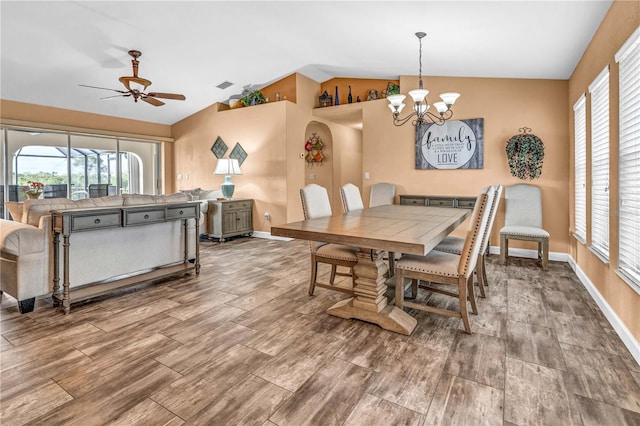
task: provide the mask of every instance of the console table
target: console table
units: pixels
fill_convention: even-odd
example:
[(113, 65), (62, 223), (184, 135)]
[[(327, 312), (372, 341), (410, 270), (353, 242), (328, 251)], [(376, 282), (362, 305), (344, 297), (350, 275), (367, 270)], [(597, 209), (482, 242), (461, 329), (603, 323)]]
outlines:
[(442, 196), (420, 195), (400, 195), (400, 205), (415, 205), (437, 207), (460, 208), (473, 209), (477, 197), (455, 196)]
[[(188, 272), (194, 269), (197, 275), (200, 271), (199, 254), (199, 227), (200, 203), (185, 202), (122, 207), (86, 208), (51, 211), (54, 250), (53, 289), (52, 295), (54, 307), (61, 305), (65, 314), (70, 313), (70, 303), (108, 293), (115, 289)], [(136, 227), (171, 221), (182, 221), (184, 240), (184, 256), (182, 264), (161, 265), (149, 271), (135, 274), (127, 274), (114, 279), (86, 284), (70, 289), (70, 263), (74, 261), (70, 255), (70, 246), (74, 233), (88, 233), (106, 229)], [(195, 228), (193, 237), (195, 241), (195, 261), (189, 261), (189, 219), (195, 219)], [(60, 292), (60, 235), (63, 241), (62, 292)]]
[(208, 221), (209, 237), (217, 238), (223, 243), (227, 237), (241, 235), (251, 235), (253, 231), (252, 222), (252, 199), (233, 199), (229, 200), (209, 200), (207, 213), (208, 217)]

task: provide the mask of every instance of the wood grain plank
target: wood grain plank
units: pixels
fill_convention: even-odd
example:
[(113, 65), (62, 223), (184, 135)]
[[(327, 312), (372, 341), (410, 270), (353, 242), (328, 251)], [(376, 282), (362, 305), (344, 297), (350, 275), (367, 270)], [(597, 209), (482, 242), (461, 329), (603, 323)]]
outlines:
[(152, 395), (152, 399), (182, 418), (187, 419), (204, 409), (211, 403), (222, 396), (232, 387), (243, 380), (247, 380), (249, 374), (256, 369), (270, 357), (266, 355), (241, 345), (235, 345), (210, 362), (198, 365), (184, 372), (183, 377), (160, 389)]
[(281, 404), (275, 413), (270, 417), (271, 421), (279, 425), (329, 425), (342, 424), (348, 417), (350, 413), (357, 404), (361, 395), (365, 390), (371, 377), (374, 373), (370, 370), (336, 359), (332, 364), (324, 366), (313, 376), (293, 395)]
[(32, 387), (2, 400), (2, 410), (0, 414), (0, 423), (5, 426), (22, 425), (27, 423), (52, 410), (54, 410), (73, 398), (57, 384), (51, 380), (47, 380), (46, 382), (40, 385)]
[(176, 426), (184, 424), (183, 420), (150, 399), (147, 398), (109, 423), (112, 426), (146, 426), (152, 424), (158, 426)]
[(433, 400), (425, 417), (430, 424), (437, 425), (468, 425), (472, 424), (495, 425), (503, 425), (503, 393), (497, 389), (443, 373), (435, 393)]
[(505, 420), (520, 425), (543, 424), (559, 424), (568, 425), (577, 424), (570, 398), (572, 394), (567, 390), (563, 378), (563, 372), (558, 370), (508, 357), (506, 363), (505, 398)]
[(425, 414), (429, 407), (447, 359), (447, 353), (411, 344), (407, 344), (396, 357), (387, 360), (384, 365), (379, 367), (379, 372), (372, 379), (367, 393), (418, 413)]
[(344, 426), (375, 425), (391, 425), (398, 426), (402, 425), (411, 426), (419, 426), (423, 419), (420, 414), (403, 407), (394, 404), (369, 394), (365, 394), (345, 421)]
[(259, 426), (265, 423), (278, 406), (291, 395), (289, 392), (255, 376), (249, 375), (246, 379), (233, 386), (218, 399), (189, 419), (187, 424), (192, 425), (212, 424), (229, 425)]
[(449, 354), (444, 370), (448, 374), (460, 377), (499, 389), (504, 389), (506, 346), (505, 340), (489, 336), (476, 333), (470, 335), (459, 333), (455, 343)]
[(93, 324), (102, 330), (109, 332), (137, 322), (145, 318), (148, 318), (171, 309), (179, 305), (178, 303), (167, 299), (158, 299), (158, 300), (131, 308), (121, 312), (103, 321), (97, 321)]
[(507, 356), (525, 361), (534, 363), (558, 369), (565, 369), (565, 364), (560, 345), (553, 329), (535, 326), (533, 325), (509, 321), (507, 327)]

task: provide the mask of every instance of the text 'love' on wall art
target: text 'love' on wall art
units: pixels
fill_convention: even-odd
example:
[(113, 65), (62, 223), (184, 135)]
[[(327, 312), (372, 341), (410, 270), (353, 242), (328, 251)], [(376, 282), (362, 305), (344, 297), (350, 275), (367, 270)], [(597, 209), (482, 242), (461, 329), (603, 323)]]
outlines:
[(452, 121), (446, 121), (443, 125), (429, 124), (416, 126), (416, 150), (415, 169), (483, 169), (484, 123), (483, 118)]

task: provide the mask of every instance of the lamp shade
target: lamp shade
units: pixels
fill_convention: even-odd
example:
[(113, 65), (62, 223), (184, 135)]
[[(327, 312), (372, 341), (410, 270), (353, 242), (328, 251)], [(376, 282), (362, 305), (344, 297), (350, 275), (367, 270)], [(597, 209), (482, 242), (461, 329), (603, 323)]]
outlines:
[(240, 169), (239, 163), (237, 159), (223, 158), (218, 159), (216, 167), (214, 173), (216, 175), (241, 175), (242, 173)]

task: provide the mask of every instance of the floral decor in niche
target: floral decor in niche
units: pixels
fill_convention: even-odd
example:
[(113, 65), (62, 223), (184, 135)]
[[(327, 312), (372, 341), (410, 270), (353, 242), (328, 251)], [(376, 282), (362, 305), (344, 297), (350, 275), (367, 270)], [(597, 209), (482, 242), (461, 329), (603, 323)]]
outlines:
[(529, 181), (541, 177), (544, 155), (544, 145), (540, 138), (529, 132), (533, 129), (526, 127), (518, 129), (521, 133), (513, 136), (507, 142), (506, 147), (506, 151), (509, 167), (512, 175), (523, 180), (529, 179)]
[(44, 190), (44, 184), (40, 182), (34, 181), (28, 181), (26, 186), (22, 186), (25, 193), (29, 199), (36, 199), (40, 197)]
[(305, 159), (308, 165), (318, 164), (322, 164), (324, 158), (324, 154), (322, 152), (324, 145), (321, 138), (316, 133), (312, 133), (312, 135), (307, 140), (305, 144), (305, 150), (307, 153)]

